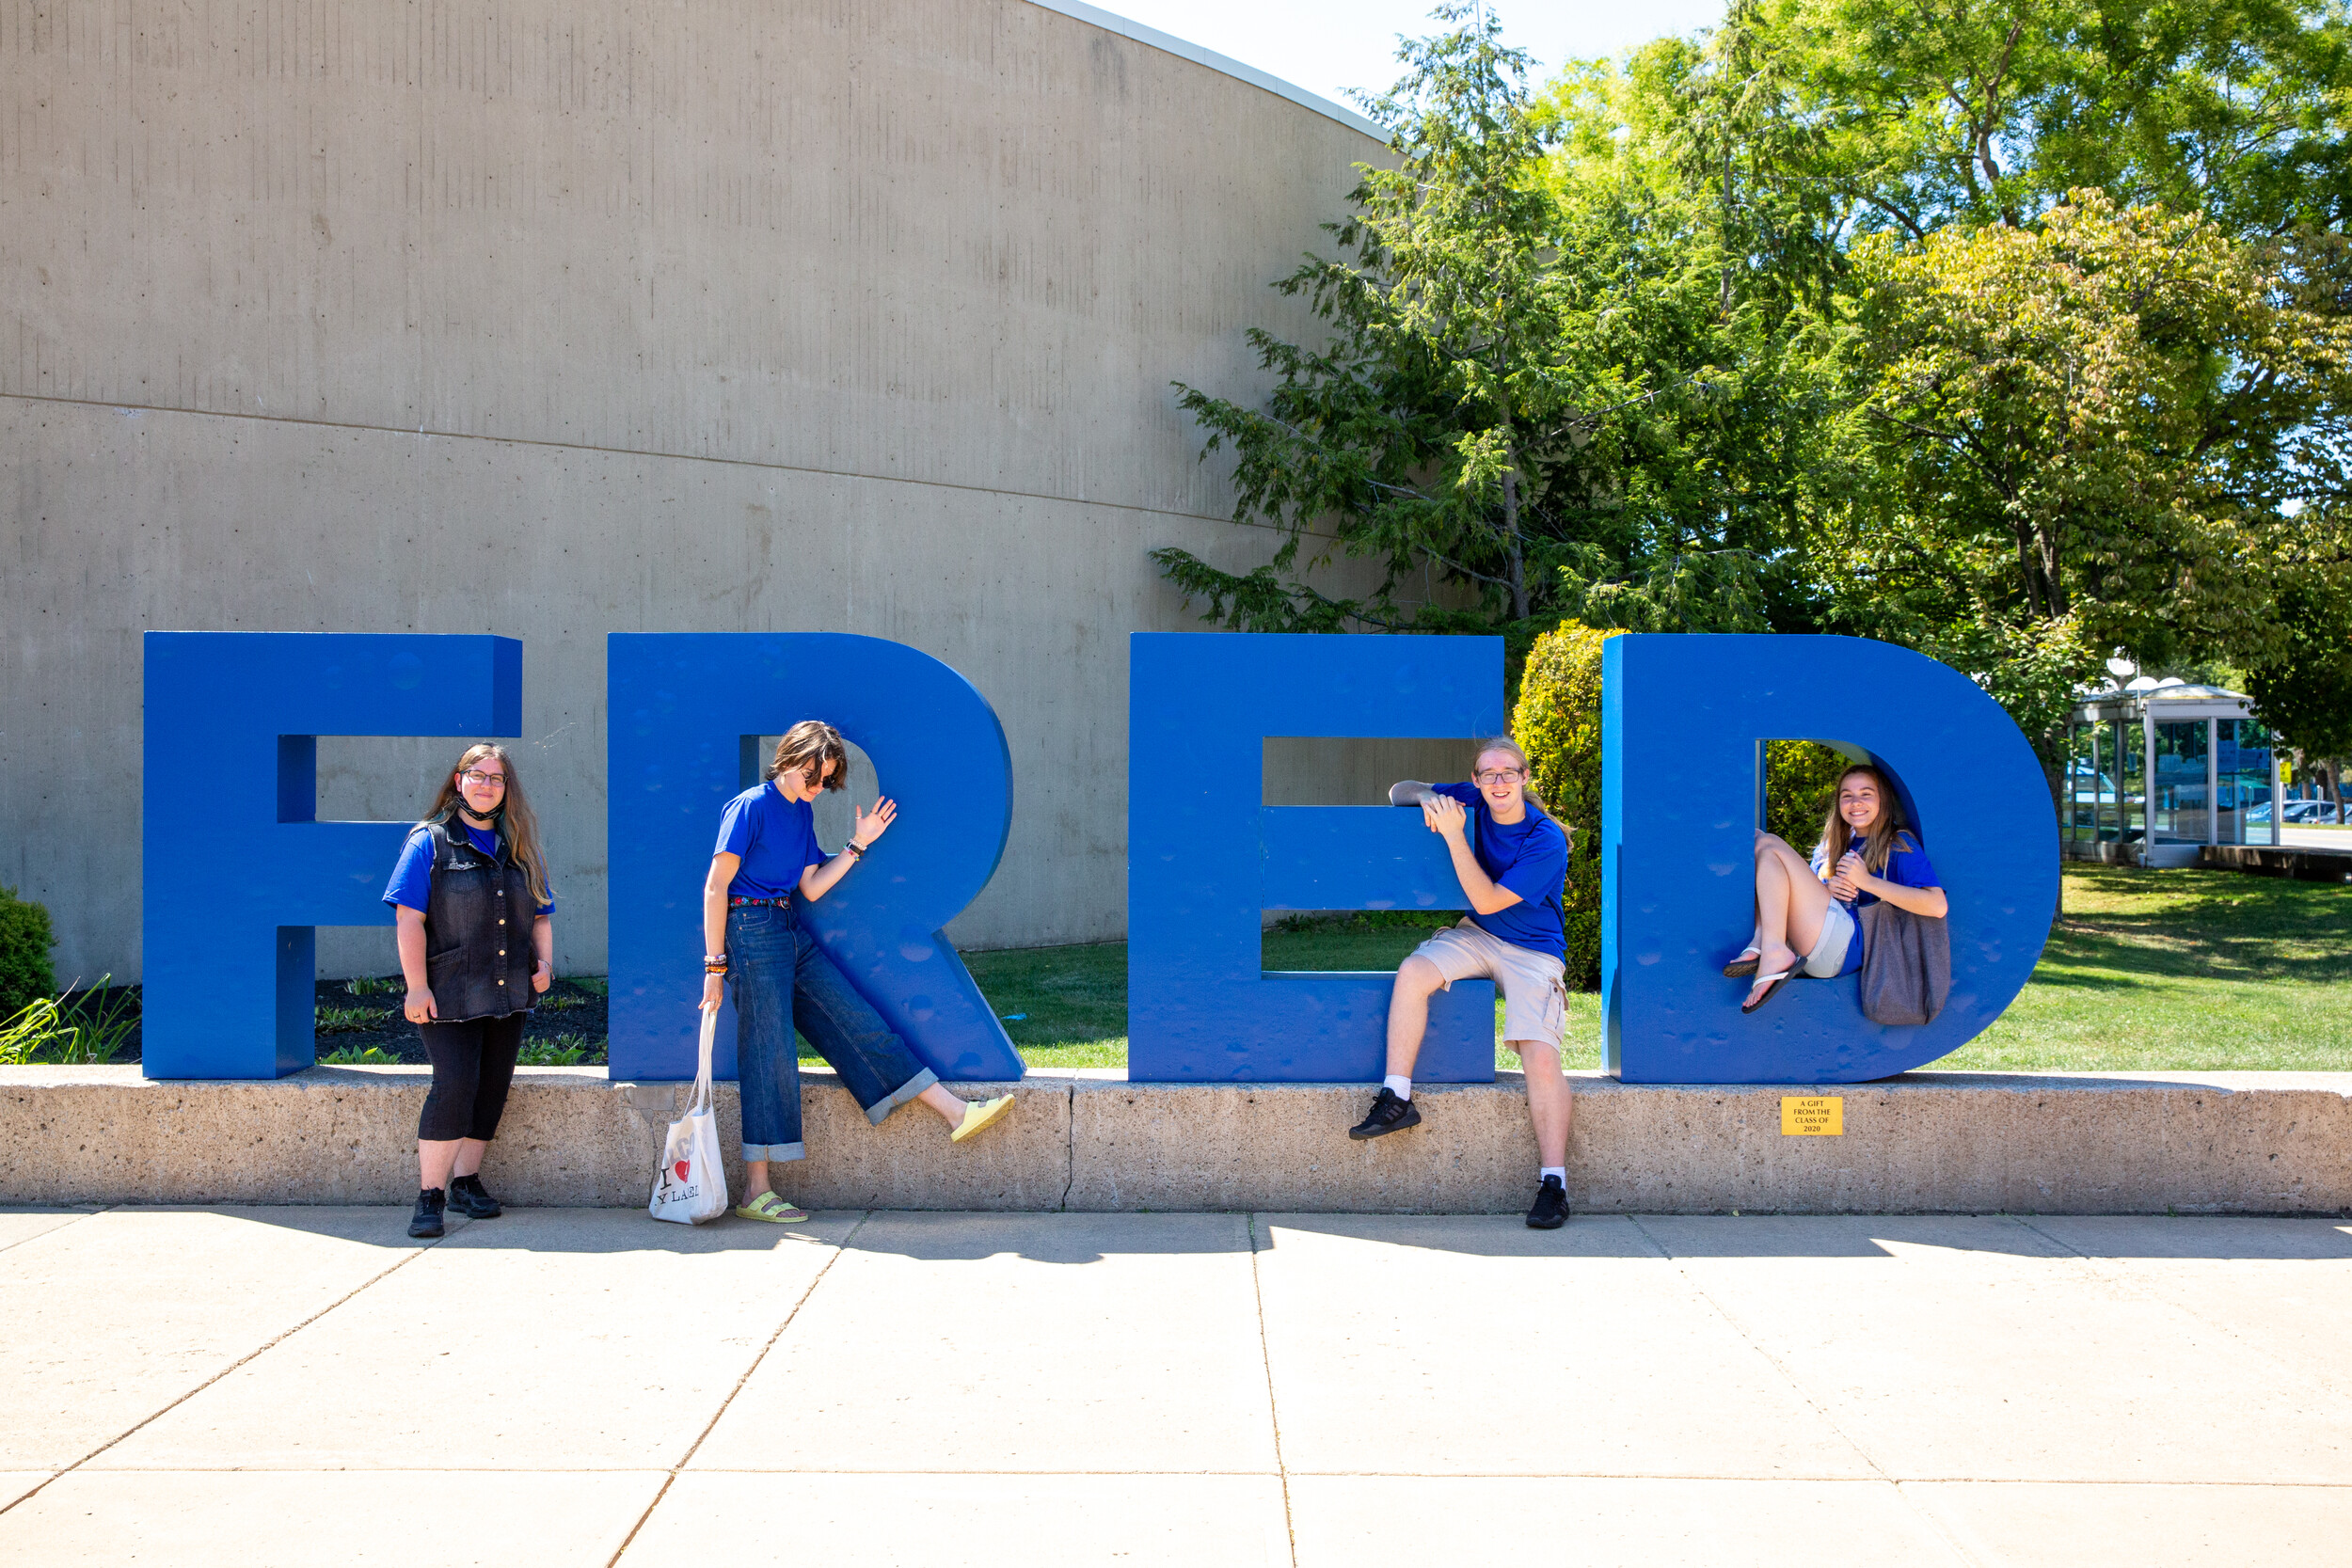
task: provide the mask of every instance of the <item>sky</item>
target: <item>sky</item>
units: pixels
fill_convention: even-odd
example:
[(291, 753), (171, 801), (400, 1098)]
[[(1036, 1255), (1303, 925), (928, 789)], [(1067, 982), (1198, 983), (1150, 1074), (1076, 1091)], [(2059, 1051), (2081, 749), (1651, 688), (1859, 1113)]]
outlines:
[[(1307, 90), (1351, 106), (1345, 89), (1385, 90), (1402, 71), (1393, 56), (1399, 33), (1421, 38), (1439, 29), (1429, 18), (1433, 0), (1089, 0), (1101, 8), (1248, 64)], [(1495, 0), (1507, 40), (1533, 53), (1538, 64), (1530, 85), (1549, 78), (1567, 59), (1613, 55), (1654, 38), (1712, 25), (1724, 10), (1721, 0)]]

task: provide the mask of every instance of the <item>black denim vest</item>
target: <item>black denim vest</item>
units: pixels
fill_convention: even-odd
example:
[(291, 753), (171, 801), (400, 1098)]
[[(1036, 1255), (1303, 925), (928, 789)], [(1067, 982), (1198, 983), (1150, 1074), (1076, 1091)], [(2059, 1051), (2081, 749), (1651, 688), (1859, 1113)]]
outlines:
[(527, 873), (514, 858), (502, 833), (496, 857), (484, 855), (450, 822), (428, 824), (435, 850), (425, 921), (427, 977), (440, 1022), (499, 1017), (532, 1008), (535, 953), (532, 938), (534, 911)]

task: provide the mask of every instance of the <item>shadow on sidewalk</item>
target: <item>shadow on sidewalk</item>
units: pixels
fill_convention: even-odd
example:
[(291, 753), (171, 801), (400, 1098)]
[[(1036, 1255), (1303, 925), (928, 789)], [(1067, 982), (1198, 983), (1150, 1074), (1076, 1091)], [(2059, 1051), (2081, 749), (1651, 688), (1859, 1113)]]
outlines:
[(1858, 1258), (1900, 1260), (1908, 1249), (2001, 1254), (2022, 1258), (2125, 1259), (2352, 1259), (2352, 1224), (2334, 1219), (2217, 1216), (1895, 1215), (1581, 1215), (1558, 1232), (1531, 1231), (1515, 1216), (1404, 1216), (1270, 1213), (1256, 1216), (1267, 1247), (1279, 1248), (1284, 1231), (1472, 1256), (1684, 1259)]
[(454, 1250), (582, 1254), (668, 1253), (680, 1256), (840, 1245), (927, 1261), (975, 1261), (1006, 1255), (1041, 1263), (1086, 1264), (1122, 1255), (1248, 1254), (1283, 1246), (1285, 1233), (1472, 1257), (1586, 1259), (1867, 1259), (1901, 1260), (1935, 1251), (2101, 1260), (2352, 1260), (2352, 1223), (2342, 1219), (2222, 1216), (1899, 1215), (1579, 1215), (1561, 1231), (1531, 1231), (1517, 1215), (1391, 1215), (1261, 1212), (1121, 1213), (876, 1211), (818, 1212), (804, 1225), (779, 1227), (728, 1217), (694, 1227), (654, 1221), (638, 1209), (515, 1208), (494, 1221), (454, 1221), (438, 1243), (406, 1238), (407, 1209), (390, 1206), (125, 1206), (99, 1212), (7, 1205), (0, 1213), (79, 1213), (81, 1225), (202, 1212), (398, 1251), (437, 1245)]

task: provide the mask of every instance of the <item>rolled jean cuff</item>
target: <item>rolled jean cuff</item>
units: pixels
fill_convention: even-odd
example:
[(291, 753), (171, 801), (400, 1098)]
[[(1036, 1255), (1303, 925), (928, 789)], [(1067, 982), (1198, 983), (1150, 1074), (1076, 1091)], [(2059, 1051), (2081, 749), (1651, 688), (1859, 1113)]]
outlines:
[(791, 1162), (806, 1158), (804, 1140), (792, 1142), (759, 1145), (747, 1143), (742, 1146), (742, 1158), (748, 1162)]
[(920, 1096), (925, 1090), (940, 1082), (934, 1071), (925, 1067), (913, 1078), (874, 1105), (865, 1107), (870, 1124), (878, 1126), (900, 1105)]

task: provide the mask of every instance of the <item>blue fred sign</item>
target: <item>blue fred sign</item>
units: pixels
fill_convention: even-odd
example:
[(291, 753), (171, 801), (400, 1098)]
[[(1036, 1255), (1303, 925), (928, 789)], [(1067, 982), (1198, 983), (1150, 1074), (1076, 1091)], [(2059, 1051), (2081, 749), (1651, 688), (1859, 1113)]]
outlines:
[[(1903, 649), (1851, 638), (1635, 636), (1612, 638), (1604, 651), (1603, 1032), (1608, 1068), (1630, 1082), (1829, 1084), (1882, 1078), (1945, 1055), (1997, 1019), (2035, 967), (2057, 899), (2056, 819), (2032, 751), (2001, 708), (1963, 674)], [(1392, 974), (1267, 973), (1260, 935), (1268, 911), (1462, 910), (1463, 883), (1419, 812), (1375, 806), (1266, 806), (1263, 760), (1268, 737), (1463, 738), (1504, 727), (1502, 643), (1490, 638), (1265, 636), (1137, 633), (1131, 641), (1129, 821), (1129, 1075), (1138, 1082), (1366, 1082), (1379, 1078)], [(1009, 837), (1013, 783), (1005, 732), (984, 696), (953, 669), (902, 643), (839, 634), (614, 634), (607, 641), (612, 1074), (677, 1080), (694, 1072), (703, 882), (723, 806), (760, 776), (756, 739), (803, 718), (825, 718), (866, 752), (904, 814), (860, 875), (801, 911), (812, 936), (864, 999), (942, 1079), (1018, 1078), (1022, 1060), (942, 929), (986, 886)], [(316, 821), (316, 736), (519, 733), (521, 645), (497, 637), (153, 632), (147, 635), (144, 1070), (152, 1077), (270, 1078), (311, 1065), (313, 927), (387, 923), (382, 881), (410, 825)], [(1752, 1015), (1718, 972), (1752, 931), (1762, 742), (1819, 738), (1880, 768), (1948, 894), (1952, 985), (1942, 1013), (1919, 1027), (1872, 1024), (1850, 982), (1804, 987)], [(1416, 1075), (1423, 1083), (1493, 1078), (1495, 988), (1470, 978), (1434, 995)], [(192, 897), (178, 880), (215, 856), (225, 835), (254, 848), (245, 875)], [(722, 1018), (719, 1075), (733, 1070), (732, 1019)]]

